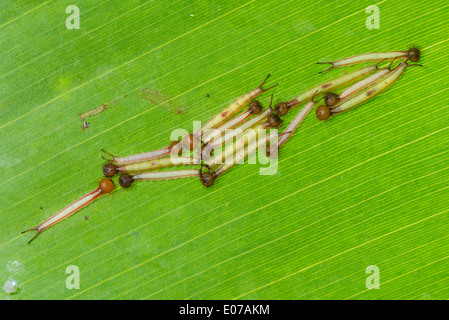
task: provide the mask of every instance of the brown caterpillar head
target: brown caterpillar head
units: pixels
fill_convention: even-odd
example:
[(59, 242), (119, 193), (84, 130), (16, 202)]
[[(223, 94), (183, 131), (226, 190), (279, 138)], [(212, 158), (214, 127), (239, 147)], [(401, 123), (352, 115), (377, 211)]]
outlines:
[(100, 181), (99, 185), (99, 189), (103, 192), (101, 193), (109, 193), (113, 191), (115, 187), (115, 186), (112, 180), (108, 178), (104, 178)]
[(251, 114), (259, 114), (263, 109), (263, 108), (260, 102), (256, 100), (254, 100), (249, 104), (249, 108), (248, 109)]
[(330, 109), (326, 105), (322, 105), (316, 108), (316, 117), (320, 120), (326, 120), (330, 117), (331, 113)]
[(119, 183), (121, 187), (126, 188), (130, 187), (134, 181), (134, 179), (132, 175), (128, 175), (124, 174), (126, 175), (121, 175), (118, 180)]
[(407, 53), (407, 57), (408, 57), (410, 61), (414, 62), (418, 62), (420, 60), (421, 56), (421, 51), (417, 48), (410, 48)]
[(284, 102), (279, 102), (274, 108), (274, 109), (278, 116), (283, 116), (287, 114), (290, 108), (289, 108), (288, 104)]
[(328, 92), (324, 97), (324, 104), (325, 102), (326, 106), (331, 107), (338, 103), (339, 101), (340, 100), (338, 95), (332, 92)]
[(277, 114), (272, 114), (268, 117), (267, 122), (271, 128), (279, 128), (281, 125), (283, 121)]
[(103, 169), (103, 173), (105, 177), (112, 177), (117, 174), (117, 166), (111, 163), (107, 163), (109, 164), (104, 165)]
[(213, 185), (215, 181), (215, 177), (212, 173), (208, 172), (201, 174), (200, 179), (201, 182), (204, 186), (209, 187)]

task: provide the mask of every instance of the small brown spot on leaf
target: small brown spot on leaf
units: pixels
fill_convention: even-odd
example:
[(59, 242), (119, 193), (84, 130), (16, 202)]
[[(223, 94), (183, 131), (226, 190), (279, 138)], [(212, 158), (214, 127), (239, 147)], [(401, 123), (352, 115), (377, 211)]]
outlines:
[(161, 107), (165, 110), (168, 110), (175, 113), (180, 114), (185, 113), (185, 106), (180, 106), (172, 102), (172, 97), (170, 94), (146, 88), (141, 89), (140, 97), (141, 99), (149, 101), (157, 106)]

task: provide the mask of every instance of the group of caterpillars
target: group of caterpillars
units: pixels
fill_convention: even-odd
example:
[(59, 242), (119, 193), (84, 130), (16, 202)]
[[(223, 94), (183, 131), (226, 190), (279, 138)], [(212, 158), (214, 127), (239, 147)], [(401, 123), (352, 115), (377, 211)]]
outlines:
[[(121, 174), (118, 180), (121, 187), (128, 188), (136, 180), (165, 180), (190, 177), (199, 177), (202, 184), (207, 187), (211, 186), (219, 176), (256, 152), (261, 147), (257, 140), (261, 138), (260, 134), (247, 137), (246, 133), (250, 130), (261, 132), (271, 128), (279, 129), (283, 122), (281, 118), (298, 105), (306, 104), (273, 144), (275, 148), (266, 149), (266, 155), (270, 157), (277, 156), (280, 148), (286, 142), (317, 103), (321, 100), (325, 103), (316, 108), (316, 117), (320, 120), (326, 120), (330, 117), (352, 109), (372, 99), (394, 84), (409, 66), (421, 66), (410, 62), (419, 62), (422, 53), (416, 47), (405, 51), (398, 51), (363, 54), (330, 62), (318, 62), (318, 64), (331, 64), (331, 67), (319, 73), (336, 68), (365, 62), (376, 61), (376, 64), (365, 67), (313, 87), (303, 92), (290, 101), (278, 103), (273, 109), (271, 106), (273, 95), (269, 107), (265, 110), (255, 98), (278, 84), (265, 89), (263, 87), (270, 75), (256, 88), (238, 98), (207, 122), (197, 131), (187, 135), (180, 141), (175, 141), (163, 149), (122, 157), (117, 157), (103, 150), (110, 158), (103, 168), (104, 177), (97, 188), (80, 198), (36, 227), (22, 232), (38, 231), (28, 244), (42, 231), (70, 216), (103, 195), (112, 192), (116, 186), (110, 178), (117, 174)], [(200, 169), (193, 169), (169, 171), (153, 171), (158, 169), (181, 165), (200, 166)], [(213, 156), (212, 151), (229, 143), (234, 145)], [(233, 131), (241, 134), (222, 137), (227, 129), (240, 129)], [(223, 157), (233, 156), (234, 161), (222, 163)], [(388, 66), (381, 68), (380, 63), (390, 61)], [(348, 87), (338, 95), (335, 91), (344, 87)], [(237, 113), (249, 104), (247, 110), (239, 114)], [(394, 61), (400, 61), (396, 67), (392, 68)], [(208, 168), (207, 172), (203, 172), (204, 167)], [(190, 156), (191, 152), (198, 156)]]

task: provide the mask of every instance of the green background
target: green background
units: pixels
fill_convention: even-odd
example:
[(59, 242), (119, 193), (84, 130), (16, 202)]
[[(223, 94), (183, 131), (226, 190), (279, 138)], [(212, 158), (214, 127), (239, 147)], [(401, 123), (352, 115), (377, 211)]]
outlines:
[[(20, 292), (9, 296), (1, 289), (1, 299), (448, 299), (449, 255), (448, 80), (449, 41), (448, 36), (449, 1), (203, 1), (42, 1), (3, 1), (0, 5), (0, 173), (3, 180), (0, 187), (0, 285), (10, 277), (20, 281)], [(333, 60), (365, 52), (403, 50), (416, 46), (422, 49), (422, 68), (409, 68), (393, 87), (366, 105), (322, 123), (311, 113), (281, 151), (277, 175), (261, 176), (257, 165), (238, 166), (217, 180), (208, 190), (195, 179), (135, 183), (130, 189), (119, 188), (48, 230), (27, 245), (33, 235), (19, 232), (35, 226), (96, 187), (102, 176), (101, 148), (122, 156), (165, 147), (174, 128), (191, 130), (193, 120), (205, 121), (237, 97), (257, 86), (270, 71), (272, 76), (267, 84), (280, 83), (272, 92), (275, 102), (288, 100), (320, 82), (342, 75), (348, 68), (317, 74), (326, 67), (314, 64), (318, 61)], [(182, 115), (142, 99), (142, 90), (158, 90), (172, 97), (170, 104), (186, 108)], [(376, 3), (380, 10), (380, 30), (367, 30), (365, 7)], [(80, 30), (67, 30), (65, 7), (75, 4), (80, 8)], [(91, 127), (83, 131), (78, 114), (107, 103), (112, 106), (101, 114), (88, 119)], [(368, 290), (365, 285), (368, 265), (380, 267), (380, 290)], [(80, 290), (65, 287), (68, 265), (78, 265), (80, 272)], [(260, 97), (262, 104), (268, 105), (270, 93)], [(285, 117), (285, 123), (294, 118), (295, 111)]]

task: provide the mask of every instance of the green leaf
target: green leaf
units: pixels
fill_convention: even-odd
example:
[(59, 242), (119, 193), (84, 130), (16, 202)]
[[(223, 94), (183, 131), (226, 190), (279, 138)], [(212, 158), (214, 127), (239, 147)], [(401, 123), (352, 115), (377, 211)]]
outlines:
[[(449, 167), (448, 58), (449, 41), (447, 37), (448, 1), (393, 1), (199, 1), (42, 1), (7, 1), (0, 3), (0, 138), (0, 171), (3, 181), (0, 187), (0, 285), (11, 277), (20, 282), (19, 292), (10, 296), (2, 291), (0, 298), (21, 299), (446, 299), (449, 261), (448, 198)], [(102, 176), (102, 148), (121, 157), (168, 146), (172, 130), (181, 128), (192, 131), (193, 121), (206, 121), (233, 100), (259, 85), (269, 72), (269, 84), (280, 84), (259, 98), (266, 107), (273, 92), (275, 103), (291, 99), (314, 85), (343, 74), (346, 67), (319, 74), (324, 66), (315, 64), (367, 52), (403, 50), (416, 46), (422, 50), (421, 68), (409, 68), (394, 86), (368, 104), (320, 123), (312, 112), (281, 150), (277, 175), (261, 176), (258, 165), (239, 165), (218, 179), (211, 188), (206, 188), (195, 178), (168, 181), (138, 182), (128, 189), (117, 188), (74, 215), (40, 234), (29, 246), (32, 235), (19, 233), (35, 226), (96, 187)], [(365, 8), (374, 4), (380, 9), (380, 29), (367, 29)], [(67, 6), (76, 4), (80, 11), (80, 29), (66, 29)], [(66, 268), (72, 265), (80, 269), (80, 289), (68, 289)], [(88, 120), (90, 127), (82, 131), (79, 115), (104, 104), (109, 108)], [(367, 289), (368, 266), (379, 267), (380, 289)], [(292, 111), (284, 119), (287, 124), (296, 114)]]

